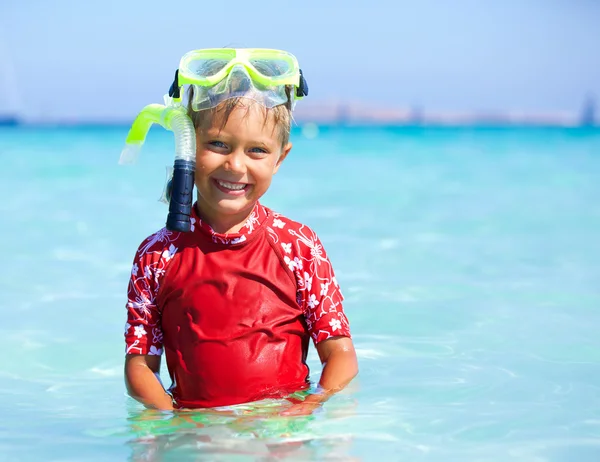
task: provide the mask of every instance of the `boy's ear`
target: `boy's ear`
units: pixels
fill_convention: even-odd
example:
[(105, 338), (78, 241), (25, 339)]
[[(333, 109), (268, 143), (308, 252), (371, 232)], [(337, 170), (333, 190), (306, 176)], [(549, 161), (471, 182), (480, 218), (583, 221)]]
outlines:
[(292, 144), (293, 143), (289, 142), (283, 148), (278, 160), (277, 161), (274, 169), (273, 174), (277, 173), (278, 170), (280, 166), (283, 161), (287, 156), (292, 148)]

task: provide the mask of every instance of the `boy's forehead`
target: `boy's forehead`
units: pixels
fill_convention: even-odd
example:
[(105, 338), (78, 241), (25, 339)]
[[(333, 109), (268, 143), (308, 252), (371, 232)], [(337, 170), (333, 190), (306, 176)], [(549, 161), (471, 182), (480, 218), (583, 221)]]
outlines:
[(203, 131), (220, 131), (226, 128), (230, 129), (241, 128), (242, 124), (247, 129), (259, 130), (266, 133), (274, 132), (276, 127), (276, 121), (273, 113), (260, 104), (253, 101), (249, 102), (238, 102), (234, 105), (229, 107), (218, 107), (214, 110), (209, 112), (204, 119), (201, 129)]

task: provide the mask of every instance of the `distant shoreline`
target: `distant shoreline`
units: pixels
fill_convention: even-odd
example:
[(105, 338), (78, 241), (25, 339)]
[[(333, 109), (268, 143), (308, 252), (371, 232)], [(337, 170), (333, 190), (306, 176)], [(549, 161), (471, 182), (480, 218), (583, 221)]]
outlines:
[[(596, 117), (593, 109), (579, 114), (565, 111), (548, 111), (538, 112), (516, 111), (437, 111), (418, 108), (385, 108), (355, 103), (330, 103), (319, 102), (310, 104), (299, 103), (294, 113), (295, 125), (301, 127), (306, 125), (329, 126), (366, 126), (423, 127), (561, 127), (565, 128), (586, 127), (600, 127), (600, 118)], [(100, 126), (121, 127), (130, 126), (136, 114), (129, 119), (118, 119), (66, 118), (47, 119), (40, 117), (36, 119), (20, 118), (16, 115), (0, 115), (0, 126), (59, 126), (63, 127), (78, 126)]]
[[(489, 123), (484, 121), (472, 123), (422, 123), (416, 124), (388, 122), (332, 122), (297, 121), (292, 126), (292, 130), (319, 129), (353, 128), (357, 129), (380, 128), (429, 129), (456, 129), (460, 128), (483, 129), (539, 129), (550, 128), (571, 130), (600, 129), (600, 124), (588, 125), (569, 125), (545, 123)], [(110, 128), (127, 130), (131, 127), (131, 123), (123, 122), (82, 121), (78, 122), (55, 122), (46, 121), (38, 122), (0, 123), (0, 128), (29, 129), (84, 128)]]

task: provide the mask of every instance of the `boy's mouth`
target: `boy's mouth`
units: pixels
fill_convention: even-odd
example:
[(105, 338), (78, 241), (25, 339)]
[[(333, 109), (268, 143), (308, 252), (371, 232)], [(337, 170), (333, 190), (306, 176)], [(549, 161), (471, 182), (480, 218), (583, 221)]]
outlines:
[(230, 182), (218, 179), (213, 178), (213, 182), (218, 189), (223, 192), (227, 194), (236, 195), (241, 195), (245, 194), (245, 192), (251, 185), (246, 183), (234, 182)]

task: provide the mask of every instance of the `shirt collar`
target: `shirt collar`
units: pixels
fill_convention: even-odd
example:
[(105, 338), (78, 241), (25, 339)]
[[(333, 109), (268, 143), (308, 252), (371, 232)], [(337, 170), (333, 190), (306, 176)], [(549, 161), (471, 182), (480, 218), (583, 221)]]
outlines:
[(251, 234), (261, 227), (269, 215), (268, 209), (261, 204), (257, 202), (254, 207), (251, 213), (240, 230), (236, 233), (216, 233), (211, 226), (200, 218), (197, 212), (197, 204), (195, 203), (192, 209), (191, 228), (191, 232), (200, 232), (210, 237), (213, 242), (228, 245), (240, 244), (248, 240)]

